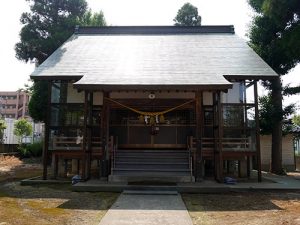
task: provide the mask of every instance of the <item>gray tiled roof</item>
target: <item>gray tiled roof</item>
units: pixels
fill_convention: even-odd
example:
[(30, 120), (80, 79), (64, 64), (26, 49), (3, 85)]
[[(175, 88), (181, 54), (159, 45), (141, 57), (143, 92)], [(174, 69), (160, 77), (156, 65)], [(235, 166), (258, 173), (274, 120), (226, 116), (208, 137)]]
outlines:
[(179, 33), (157, 34), (117, 34), (99, 34), (91, 32), (85, 32), (81, 31), (74, 35), (58, 49), (42, 64), (32, 73), (31, 78), (72, 77), (77, 76), (82, 77), (75, 85), (82, 87), (86, 85), (91, 85), (101, 87), (105, 87), (122, 85), (141, 86), (151, 86), (155, 85), (172, 86), (188, 85), (198, 87), (196, 86), (214, 85), (226, 88), (232, 85), (223, 77), (227, 75), (231, 76), (259, 78), (278, 76), (243, 40), (231, 32), (226, 33), (222, 32), (200, 32), (192, 34), (188, 32)]

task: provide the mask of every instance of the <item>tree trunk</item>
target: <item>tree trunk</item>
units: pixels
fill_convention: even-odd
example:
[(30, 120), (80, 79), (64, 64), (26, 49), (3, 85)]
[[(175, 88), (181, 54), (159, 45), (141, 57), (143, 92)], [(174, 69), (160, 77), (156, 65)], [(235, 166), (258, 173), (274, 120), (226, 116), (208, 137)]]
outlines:
[(272, 81), (272, 96), (273, 110), (273, 114), (272, 141), (272, 157), (271, 168), (271, 172), (277, 174), (281, 174), (283, 173), (282, 164), (282, 114), (282, 89), (281, 80), (279, 76), (278, 78)]

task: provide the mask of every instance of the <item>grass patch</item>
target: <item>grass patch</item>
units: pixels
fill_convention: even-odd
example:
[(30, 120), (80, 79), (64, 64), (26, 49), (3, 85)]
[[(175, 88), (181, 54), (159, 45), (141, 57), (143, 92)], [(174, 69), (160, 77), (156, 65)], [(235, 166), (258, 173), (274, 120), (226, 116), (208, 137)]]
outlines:
[(115, 201), (120, 194), (114, 193), (92, 193), (82, 192), (80, 193), (71, 191), (71, 184), (61, 183), (63, 184), (42, 184), (31, 186), (21, 186), (18, 181), (24, 179), (42, 175), (42, 168), (38, 159), (19, 159), (15, 157), (2, 157), (0, 160), (0, 224), (33, 225), (63, 224), (82, 225), (86, 224), (89, 225), (98, 224), (107, 211)]
[(71, 185), (64, 184), (48, 185), (45, 184), (36, 186), (20, 186), (18, 182), (13, 182), (0, 186), (0, 223), (15, 224), (30, 224), (34, 225), (39, 224), (91, 224), (98, 224), (107, 211), (115, 201), (120, 194), (103, 192), (95, 193), (82, 192), (80, 193), (71, 191)]
[(237, 193), (215, 194), (182, 194), (183, 199), (191, 217), (194, 225), (199, 225), (220, 224), (224, 225), (241, 224), (253, 224), (257, 225), (274, 224), (300, 224), (299, 212), (300, 208), (300, 192), (284, 192), (249, 192)]

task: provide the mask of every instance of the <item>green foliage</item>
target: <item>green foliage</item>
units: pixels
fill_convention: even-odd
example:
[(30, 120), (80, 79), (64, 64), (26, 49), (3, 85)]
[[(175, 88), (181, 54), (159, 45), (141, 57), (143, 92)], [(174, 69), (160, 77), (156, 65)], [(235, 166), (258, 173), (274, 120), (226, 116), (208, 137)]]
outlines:
[(0, 119), (0, 144), (4, 142), (3, 138), (4, 134), (4, 130), (6, 129), (6, 124), (4, 120)]
[[(286, 1), (282, 0), (247, 0), (256, 13), (250, 28), (249, 36), (250, 40), (249, 44), (280, 76), (286, 74), (299, 63), (300, 59), (300, 0), (290, 0)], [(282, 128), (285, 128), (282, 122), (283, 115), (285, 114), (287, 109), (282, 110), (282, 94), (296, 94), (300, 89), (296, 88), (289, 89), (289, 87), (282, 88), (281, 78), (277, 78), (270, 81), (263, 82), (264, 86), (271, 91), (269, 102), (270, 103), (268, 111), (260, 115), (262, 124), (266, 125), (266, 128), (271, 126), (272, 140), (272, 161), (271, 171), (279, 174), (282, 170), (282, 144), (281, 140), (282, 132)]]
[[(30, 12), (23, 13), (20, 20), (23, 25), (20, 34), (20, 42), (15, 45), (16, 56), (19, 60), (35, 62), (37, 66), (42, 63), (60, 46), (73, 34), (76, 25), (106, 26), (105, 18), (102, 11), (94, 14), (88, 9), (86, 0), (27, 0), (30, 5)], [(46, 82), (36, 81), (30, 91), (32, 91), (32, 97), (29, 104), (29, 112), (31, 117), (36, 121), (45, 121), (46, 119), (47, 91)]]
[(30, 154), (30, 156), (37, 157), (43, 156), (42, 155), (43, 147), (43, 143), (41, 142), (37, 142), (30, 144), (26, 145), (26, 147), (28, 151)]
[(41, 142), (34, 142), (36, 143), (28, 144), (22, 144), (18, 145), (17, 149), (19, 153), (22, 158), (34, 157), (38, 157), (42, 156), (43, 147), (43, 143)]
[(3, 143), (4, 130), (6, 129), (6, 124), (4, 120), (2, 119), (0, 119), (0, 143)]
[(281, 1), (265, 0), (249, 0), (249, 3), (257, 13), (255, 17), (249, 33), (251, 47), (279, 74), (283, 75), (289, 72), (289, 70), (295, 67), (300, 61), (300, 1), (298, 0)]
[(41, 121), (45, 122), (46, 120), (46, 116), (47, 112), (46, 110), (48, 102), (47, 103), (48, 97), (48, 82), (46, 81), (35, 81), (33, 84), (32, 88), (32, 92), (30, 101), (28, 105), (29, 113), (32, 118), (36, 121)]
[[(259, 112), (260, 124), (261, 134), (267, 135), (272, 133), (272, 126), (273, 128), (275, 122), (279, 120), (283, 120), (284, 122), (283, 129), (283, 133), (285, 134), (289, 132), (291, 128), (291, 126), (288, 122), (288, 116), (294, 113), (295, 108), (295, 104), (291, 104), (285, 107), (282, 111), (283, 112), (274, 112), (274, 108), (272, 102), (272, 100), (270, 94), (266, 95), (259, 98)], [(275, 114), (279, 118), (273, 118)]]
[(32, 125), (25, 119), (18, 119), (14, 124), (14, 133), (19, 139), (19, 143), (22, 144), (22, 139), (27, 136), (30, 136), (32, 133)]
[(176, 16), (173, 21), (175, 22), (174, 26), (201, 26), (201, 16), (198, 15), (198, 8), (189, 3), (185, 3), (178, 11)]
[(103, 12), (101, 11), (98, 13), (92, 13), (91, 10), (88, 10), (84, 15), (82, 19), (81, 20), (80, 24), (82, 25), (95, 26), (106, 26), (106, 21)]
[(26, 144), (21, 144), (17, 146), (17, 149), (21, 157), (22, 158), (26, 158), (30, 157), (31, 154), (30, 153), (28, 149)]
[(87, 9), (87, 4), (85, 0), (64, 0), (60, 1), (54, 0), (27, 0), (30, 4), (30, 8), (31, 12), (26, 12), (21, 15), (20, 22), (24, 25), (22, 28), (20, 34), (21, 42), (17, 43), (15, 48), (16, 50), (16, 55), (18, 59), (26, 61), (34, 61), (38, 64), (40, 64), (49, 56), (64, 42), (70, 37), (73, 32), (75, 24), (78, 24), (78, 20), (83, 16)]
[(294, 115), (292, 119), (293, 124), (294, 124), (298, 126), (300, 126), (300, 115)]

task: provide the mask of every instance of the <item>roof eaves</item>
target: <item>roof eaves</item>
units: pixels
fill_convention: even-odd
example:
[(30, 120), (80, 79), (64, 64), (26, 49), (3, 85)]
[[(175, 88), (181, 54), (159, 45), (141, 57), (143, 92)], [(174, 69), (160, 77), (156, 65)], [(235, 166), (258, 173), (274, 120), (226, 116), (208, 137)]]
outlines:
[(224, 34), (226, 33), (231, 34), (235, 33), (233, 25), (218, 25), (214, 26), (102, 26), (104, 27), (86, 26), (81, 27), (77, 25), (75, 29), (75, 34), (87, 34), (120, 35), (157, 35), (180, 34)]
[(112, 91), (116, 90), (120, 91), (125, 90), (149, 90), (147, 91), (156, 90), (185, 90), (194, 91), (203, 90), (211, 91), (216, 90), (227, 91), (227, 90), (232, 88), (232, 84), (230, 83), (226, 84), (222, 84), (214, 85), (216, 84), (198, 85), (146, 85), (138, 85), (134, 84), (130, 85), (124, 85), (120, 84), (116, 85), (111, 84), (86, 84), (74, 83), (73, 86), (79, 90), (93, 90), (108, 91)]

